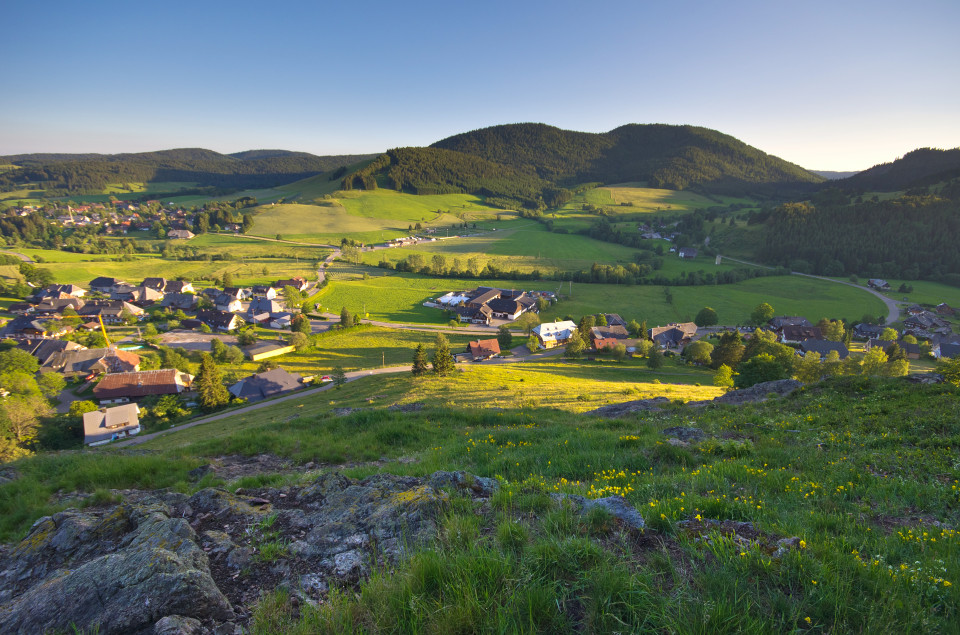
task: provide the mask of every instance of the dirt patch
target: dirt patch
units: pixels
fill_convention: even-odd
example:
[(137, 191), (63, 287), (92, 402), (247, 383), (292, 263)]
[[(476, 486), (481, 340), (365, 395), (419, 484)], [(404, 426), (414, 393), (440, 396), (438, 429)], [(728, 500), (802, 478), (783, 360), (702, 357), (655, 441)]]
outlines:
[(193, 351), (211, 351), (211, 342), (215, 339), (221, 340), (225, 345), (237, 346), (237, 336), (221, 334), (207, 334), (186, 330), (175, 330), (162, 334), (160, 337), (161, 344), (173, 348), (182, 348)]

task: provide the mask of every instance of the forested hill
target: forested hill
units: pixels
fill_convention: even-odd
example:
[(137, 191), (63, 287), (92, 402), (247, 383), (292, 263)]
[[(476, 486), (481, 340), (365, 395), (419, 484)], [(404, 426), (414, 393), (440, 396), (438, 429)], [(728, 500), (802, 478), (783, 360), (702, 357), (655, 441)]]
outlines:
[(656, 124), (629, 124), (603, 134), (566, 131), (542, 124), (513, 124), (472, 131), (441, 140), (431, 146), (470, 154), (519, 169), (532, 168), (543, 178), (561, 185), (597, 181), (607, 183), (645, 181), (651, 186), (672, 189), (686, 189), (692, 187), (715, 192), (745, 192), (768, 186), (792, 186), (822, 182), (823, 178), (798, 166), (762, 152), (730, 136), (707, 128)]
[(933, 279), (960, 287), (960, 251), (956, 243), (960, 230), (960, 179), (943, 185), (937, 194), (912, 194), (889, 200), (857, 198), (855, 202), (845, 198), (840, 190), (831, 190), (831, 195), (815, 196), (812, 203), (789, 203), (773, 211), (766, 219), (759, 258), (768, 263), (787, 266), (797, 271), (834, 276), (856, 274), (860, 276), (902, 279)]
[(906, 190), (917, 187), (924, 187), (960, 176), (960, 148), (946, 150), (923, 148), (911, 152), (892, 162), (881, 164), (847, 178), (830, 184), (850, 192), (891, 191)]
[(109, 155), (23, 155), (0, 157), (0, 163), (19, 165), (21, 169), (0, 174), (0, 189), (13, 189), (29, 184), (39, 185), (51, 193), (96, 193), (109, 184), (136, 182), (189, 182), (204, 186), (233, 187), (266, 187), (288, 183), (369, 158), (375, 155), (316, 156), (306, 153), (271, 150), (256, 150), (227, 155), (204, 149), (191, 148), (142, 153)]

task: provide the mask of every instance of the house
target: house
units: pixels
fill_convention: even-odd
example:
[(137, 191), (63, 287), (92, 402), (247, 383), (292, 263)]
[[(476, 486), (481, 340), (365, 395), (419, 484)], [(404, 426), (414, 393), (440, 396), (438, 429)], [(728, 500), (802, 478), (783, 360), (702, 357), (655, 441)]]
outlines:
[(168, 293), (163, 298), (160, 304), (162, 306), (186, 311), (191, 310), (198, 304), (199, 300), (197, 296), (189, 293)]
[(676, 348), (684, 346), (689, 343), (696, 334), (698, 328), (693, 322), (688, 323), (676, 323), (661, 327), (652, 328), (648, 332), (651, 340), (659, 346), (667, 348)]
[(38, 315), (62, 314), (67, 308), (77, 311), (84, 305), (83, 299), (72, 297), (63, 297), (61, 298), (47, 298), (42, 301), (34, 308), (34, 312)]
[(96, 411), (88, 412), (83, 415), (84, 444), (91, 446), (96, 446), (108, 443), (111, 441), (135, 435), (140, 432), (140, 428), (138, 416), (140, 411), (136, 404), (127, 404), (110, 408), (102, 408)]
[(821, 359), (825, 358), (831, 351), (837, 351), (840, 359), (845, 359), (849, 354), (847, 347), (841, 342), (836, 342), (824, 340), (807, 340), (800, 343), (800, 349), (804, 355), (809, 352), (815, 352), (821, 355)]
[(466, 305), (470, 307), (478, 308), (489, 303), (491, 301), (501, 297), (501, 290), (487, 287), (479, 287), (471, 293), (471, 298), (467, 301)]
[(23, 316), (36, 312), (36, 306), (27, 302), (18, 302), (11, 304), (8, 308), (8, 312), (19, 316)]
[(622, 317), (617, 314), (605, 314), (604, 316), (606, 320), (608, 326), (622, 326), (626, 327), (627, 323)]
[(886, 327), (877, 325), (873, 325), (865, 323), (859, 323), (854, 326), (854, 336), (859, 339), (879, 339), (882, 335)]
[(64, 351), (83, 350), (85, 347), (70, 341), (57, 339), (22, 339), (18, 341), (18, 348), (34, 356), (40, 362), (41, 368), (56, 354)]
[(548, 349), (566, 344), (577, 329), (577, 325), (572, 321), (567, 320), (548, 323), (544, 323), (534, 327), (532, 332), (537, 338), (541, 348)]
[(825, 339), (822, 331), (819, 327), (811, 326), (799, 326), (789, 325), (782, 328), (779, 337), (780, 342), (786, 344), (798, 344), (806, 340), (811, 339), (820, 340)]
[(903, 350), (905, 358), (916, 360), (920, 359), (922, 352), (919, 344), (913, 344), (901, 341), (883, 340), (872, 339), (868, 341), (864, 346), (864, 351), (869, 351), (875, 348), (879, 348), (888, 354), (894, 345), (898, 345)]
[(165, 293), (195, 294), (195, 290), (191, 282), (178, 280), (168, 280), (163, 289)]
[(242, 304), (240, 300), (233, 296), (226, 294), (220, 294), (214, 299), (214, 303), (217, 310), (227, 312), (238, 312), (242, 310)]
[(512, 320), (517, 319), (523, 311), (523, 306), (516, 300), (499, 297), (489, 301), (486, 305), (490, 308), (493, 318)]
[(681, 259), (693, 259), (697, 257), (698, 253), (697, 249), (691, 248), (682, 248), (678, 250), (678, 254)]
[(167, 233), (167, 237), (171, 239), (175, 239), (188, 240), (193, 238), (196, 236), (191, 231), (183, 229), (172, 229)]
[(246, 399), (250, 401), (256, 401), (292, 391), (303, 387), (302, 376), (297, 373), (291, 373), (279, 367), (262, 373), (258, 373), (245, 378), (230, 386), (228, 390), (234, 397)]
[(282, 313), (272, 314), (268, 323), (269, 328), (280, 329), (290, 328), (291, 324), (292, 324), (293, 314), (286, 312), (280, 312)]
[(92, 300), (86, 304), (77, 311), (78, 315), (87, 318), (93, 318), (92, 322), (98, 317), (108, 324), (118, 324), (123, 322), (125, 312), (130, 315), (139, 319), (145, 314), (143, 309), (127, 302), (119, 300)]
[(291, 286), (300, 291), (306, 290), (309, 285), (306, 279), (302, 277), (293, 277), (289, 279), (279, 280), (274, 283), (273, 287), (283, 290), (282, 289), (287, 286)]
[(58, 372), (68, 377), (131, 372), (139, 371), (140, 357), (132, 352), (119, 350), (114, 347), (103, 348), (62, 350), (50, 356), (40, 369), (41, 373), (46, 372)]
[(605, 348), (609, 348), (611, 349), (622, 343), (621, 341), (616, 338), (597, 338), (592, 341), (592, 345), (595, 350), (600, 351)]
[(262, 342), (244, 348), (243, 351), (250, 361), (258, 361), (285, 354), (296, 351), (293, 346), (287, 346), (266, 342)]
[(34, 293), (33, 297), (37, 302), (46, 298), (60, 298), (65, 297), (80, 298), (87, 294), (85, 290), (78, 286), (70, 284), (52, 284)]
[(492, 318), (492, 311), (489, 306), (485, 305), (474, 307), (473, 306), (455, 306), (452, 310), (458, 315), (458, 321), (468, 323), (489, 325)]
[(932, 351), (937, 359), (951, 359), (959, 355), (960, 355), (960, 343), (941, 343), (934, 346)]
[(224, 292), (216, 288), (212, 287), (209, 287), (202, 290), (199, 294), (213, 301), (220, 295), (224, 294)]
[(140, 286), (151, 288), (156, 290), (161, 291), (165, 290), (166, 285), (168, 281), (162, 277), (147, 277), (143, 281)]
[(179, 394), (188, 390), (192, 384), (193, 376), (175, 369), (163, 369), (146, 371), (116, 373), (106, 374), (93, 389), (93, 393), (96, 398), (102, 401), (122, 399), (134, 399), (150, 395), (158, 395)]
[(788, 326), (811, 327), (814, 325), (804, 317), (796, 316), (779, 316), (770, 319), (768, 322), (769, 327), (774, 331), (781, 332), (783, 328)]
[(906, 308), (907, 313), (912, 316), (916, 316), (921, 314), (925, 312), (924, 308), (918, 304), (913, 304)]
[(137, 287), (133, 287), (128, 290), (123, 287), (118, 288), (118, 290), (111, 294), (111, 299), (117, 299), (141, 306), (148, 306), (160, 301), (164, 298), (164, 292), (150, 287), (142, 286)]
[(90, 282), (90, 288), (91, 292), (100, 293), (108, 295), (117, 287), (126, 283), (116, 278), (110, 277), (97, 277)]
[(883, 279), (868, 279), (868, 286), (871, 288), (882, 291), (889, 291), (890, 287), (889, 283)]
[(277, 296), (277, 289), (269, 285), (256, 285), (252, 287), (252, 297), (258, 299), (274, 300)]
[(238, 316), (234, 313), (216, 310), (200, 310), (197, 314), (197, 320), (207, 325), (212, 329), (217, 331), (228, 332), (234, 330), (240, 326), (241, 322)]
[(247, 314), (252, 321), (265, 313), (269, 319), (271, 314), (282, 312), (283, 308), (278, 302), (263, 297), (252, 300), (248, 308)]
[(599, 339), (612, 339), (621, 340), (629, 338), (629, 334), (625, 326), (617, 325), (599, 326), (590, 328), (590, 337), (591, 341)]
[(956, 310), (945, 303), (941, 303), (935, 307), (935, 311), (938, 315), (945, 316), (952, 316), (956, 314)]
[(19, 316), (8, 322), (2, 330), (2, 335), (5, 338), (41, 339), (47, 337), (57, 337), (73, 330), (72, 327), (60, 324), (57, 320), (36, 319), (26, 316)]
[(490, 339), (471, 341), (468, 345), (468, 350), (470, 354), (475, 361), (486, 359), (499, 355), (501, 351), (498, 340), (494, 339)]

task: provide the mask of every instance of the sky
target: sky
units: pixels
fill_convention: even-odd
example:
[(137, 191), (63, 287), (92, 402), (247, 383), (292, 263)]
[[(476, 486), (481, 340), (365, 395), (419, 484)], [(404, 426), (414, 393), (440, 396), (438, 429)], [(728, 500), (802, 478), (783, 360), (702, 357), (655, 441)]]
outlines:
[(152, 2), (51, 0), (43, 3), (6, 0), (0, 8), (3, 33), (0, 76), (0, 155), (41, 152), (134, 152), (197, 146), (225, 153), (264, 148), (305, 151), (320, 155), (375, 153), (394, 147), (427, 145), (454, 134), (498, 124), (540, 122), (571, 130), (602, 133), (628, 123), (688, 124), (713, 128), (810, 170), (860, 170), (895, 159), (918, 147), (960, 147), (960, 3), (955, 0), (788, 2), (770, 1), (542, 1), (430, 2), (261, 2), (205, 0)]

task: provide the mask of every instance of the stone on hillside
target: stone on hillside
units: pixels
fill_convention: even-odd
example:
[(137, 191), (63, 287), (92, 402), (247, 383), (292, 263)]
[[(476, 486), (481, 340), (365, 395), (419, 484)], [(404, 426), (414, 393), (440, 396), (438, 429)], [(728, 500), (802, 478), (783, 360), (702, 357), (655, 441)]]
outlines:
[(678, 439), (686, 443), (696, 443), (708, 437), (708, 435), (701, 429), (694, 427), (677, 426), (664, 429), (661, 433), (668, 437)]
[(171, 615), (160, 619), (154, 626), (153, 631), (154, 635), (200, 635), (204, 632), (200, 621), (194, 618), (179, 616), (181, 615)]
[(588, 499), (582, 496), (559, 493), (552, 493), (551, 497), (558, 502), (568, 501), (573, 504), (579, 515), (584, 516), (594, 509), (599, 508), (603, 509), (631, 529), (641, 530), (645, 528), (645, 522), (640, 514), (624, 497), (617, 495), (596, 499)]
[(429, 484), (436, 489), (447, 487), (454, 489), (466, 489), (481, 497), (488, 497), (498, 490), (500, 485), (496, 479), (470, 475), (462, 471), (449, 472), (445, 471), (437, 471), (429, 477)]
[(202, 619), (229, 620), (235, 616), (230, 604), (217, 587), (209, 572), (207, 557), (195, 542), (196, 535), (184, 519), (171, 517), (167, 505), (156, 503), (123, 505), (101, 518), (90, 512), (69, 511), (38, 521), (28, 536), (0, 562), (0, 586), (12, 590), (12, 599), (4, 598), (0, 608), (0, 632), (43, 632), (76, 628), (107, 634), (145, 631), (161, 618), (172, 615)]
[(756, 403), (765, 401), (772, 395), (780, 397), (786, 396), (803, 386), (802, 382), (792, 379), (784, 379), (759, 383), (744, 389), (730, 391), (714, 399), (712, 403), (737, 405), (745, 403)]

